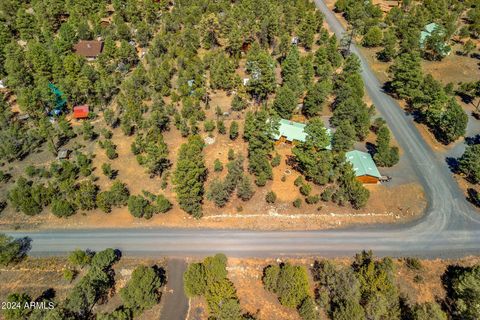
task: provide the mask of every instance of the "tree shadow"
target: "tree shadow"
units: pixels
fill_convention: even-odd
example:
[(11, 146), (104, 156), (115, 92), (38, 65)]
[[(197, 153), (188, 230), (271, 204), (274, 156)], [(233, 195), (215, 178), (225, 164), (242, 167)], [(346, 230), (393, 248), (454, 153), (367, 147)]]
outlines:
[(480, 54), (478, 53), (473, 53), (469, 56), (472, 58), (480, 60)]
[(460, 276), (466, 272), (472, 269), (469, 267), (465, 267), (457, 265), (449, 265), (444, 273), (441, 277), (442, 284), (446, 292), (445, 299), (443, 302), (443, 309), (448, 310), (451, 315), (454, 307), (453, 305), (453, 301), (455, 298), (455, 292), (453, 288), (453, 284)]
[(167, 281), (166, 270), (161, 266), (156, 265), (152, 266), (153, 269), (159, 278), (160, 278), (162, 285), (163, 286)]
[(367, 151), (372, 157), (377, 153), (377, 149), (376, 145), (370, 142), (366, 142), (366, 147)]
[(478, 207), (480, 207), (480, 193), (476, 190), (472, 188), (469, 188), (467, 191), (468, 195), (467, 200), (473, 204)]
[(451, 157), (447, 157), (445, 160), (448, 166), (452, 173), (456, 173), (456, 174), (460, 173), (459, 166), (459, 162), (457, 158)]
[(31, 248), (32, 239), (28, 237), (24, 237), (22, 238), (18, 238), (13, 242), (20, 246), (19, 247), (18, 251), (15, 258), (14, 259), (17, 263), (23, 260), (27, 255)]
[(472, 137), (465, 137), (465, 143), (470, 146), (472, 145), (479, 144), (480, 144), (480, 134), (477, 135)]
[(115, 263), (119, 261), (122, 257), (123, 254), (122, 254), (121, 250), (117, 249), (114, 250), (116, 256), (116, 260), (113, 262)]
[(52, 288), (48, 288), (50, 289), (47, 289), (40, 294), (41, 295), (37, 297), (36, 301), (39, 302), (46, 300), (52, 300), (54, 299), (56, 295), (56, 291)]
[(299, 165), (295, 157), (296, 156), (291, 155), (287, 155), (289, 156), (286, 156), (285, 163), (293, 169), (299, 171), (300, 171)]
[(406, 296), (402, 295), (399, 298), (400, 318), (404, 320), (413, 320), (415, 319), (413, 313), (410, 302)]
[(470, 95), (467, 94), (461, 91), (455, 91), (455, 94), (460, 97), (463, 103), (467, 104), (471, 104), (473, 102), (474, 98)]
[(393, 86), (391, 81), (387, 81), (383, 84), (382, 88), (383, 92), (395, 98), (399, 98), (398, 97), (394, 92)]

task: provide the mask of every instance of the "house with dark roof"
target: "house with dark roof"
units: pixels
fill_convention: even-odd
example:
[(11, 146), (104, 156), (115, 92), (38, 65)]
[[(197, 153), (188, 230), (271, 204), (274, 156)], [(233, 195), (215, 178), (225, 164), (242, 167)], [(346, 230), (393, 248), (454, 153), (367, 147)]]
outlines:
[(103, 41), (94, 40), (90, 41), (82, 40), (80, 41), (74, 45), (74, 49), (75, 53), (84, 57), (88, 59), (88, 60), (92, 60), (94, 59), (99, 55), (100, 55), (103, 50)]
[(346, 152), (346, 160), (351, 163), (356, 176), (359, 181), (365, 184), (376, 184), (380, 182), (381, 176), (379, 171), (370, 154), (356, 150)]

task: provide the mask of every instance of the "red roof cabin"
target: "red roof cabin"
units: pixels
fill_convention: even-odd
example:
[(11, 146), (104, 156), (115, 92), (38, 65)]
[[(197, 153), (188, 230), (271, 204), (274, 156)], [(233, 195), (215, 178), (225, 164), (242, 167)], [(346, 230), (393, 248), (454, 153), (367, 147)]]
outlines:
[(79, 106), (75, 106), (73, 109), (73, 117), (76, 119), (83, 119), (88, 118), (89, 112), (89, 106), (87, 105), (83, 105)]

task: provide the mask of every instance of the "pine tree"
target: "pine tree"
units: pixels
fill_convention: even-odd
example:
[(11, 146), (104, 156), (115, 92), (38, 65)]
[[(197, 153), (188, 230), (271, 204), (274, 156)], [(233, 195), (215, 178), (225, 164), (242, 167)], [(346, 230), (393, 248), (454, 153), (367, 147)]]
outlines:
[(254, 193), (251, 180), (248, 176), (243, 176), (238, 185), (237, 189), (237, 193), (238, 197), (244, 201), (250, 200)]
[(282, 63), (282, 69), (283, 87), (287, 86), (294, 90), (294, 95), (299, 96), (303, 91), (303, 83), (301, 79), (302, 71), (300, 61), (300, 57), (297, 46), (291, 46), (291, 47), (285, 59)]
[(177, 161), (177, 165), (172, 180), (175, 185), (175, 189), (180, 207), (185, 211), (196, 218), (200, 218), (202, 215), (202, 205), (204, 190), (204, 182), (206, 178), (206, 171), (203, 153), (204, 143), (200, 136), (196, 135), (189, 137), (188, 142), (182, 145), (180, 149)]
[(374, 26), (370, 28), (369, 29), (363, 39), (363, 40), (362, 44), (366, 47), (378, 47), (382, 42), (382, 32), (379, 26)]
[(389, 70), (392, 75), (391, 87), (398, 96), (403, 99), (411, 99), (419, 95), (418, 91), (422, 83), (422, 73), (420, 63), (420, 57), (418, 53), (414, 52), (406, 52), (401, 54), (395, 59), (394, 63)]
[(379, 52), (377, 56), (380, 60), (385, 62), (389, 62), (395, 57), (396, 53), (395, 45), (396, 45), (397, 40), (395, 34), (389, 29), (383, 33), (383, 42), (382, 40), (383, 49)]
[(317, 82), (308, 90), (306, 95), (304, 99), (302, 112), (309, 117), (313, 117), (318, 115), (322, 112), (324, 103), (329, 94), (332, 93), (333, 85), (330, 79), (326, 79)]
[(330, 137), (325, 128), (323, 122), (320, 118), (313, 118), (306, 126), (305, 130), (308, 134), (305, 142), (301, 143), (293, 148), (293, 153), (298, 163), (300, 171), (308, 178), (312, 180), (314, 183), (322, 185), (328, 183), (332, 177), (333, 156), (331, 152), (326, 149), (330, 142)]
[(275, 109), (279, 116), (285, 119), (290, 119), (296, 107), (297, 98), (295, 94), (289, 86), (284, 85), (278, 90), (273, 104), (273, 108)]
[(467, 147), (463, 155), (458, 159), (460, 171), (467, 176), (468, 179), (475, 183), (480, 183), (480, 144), (475, 144)]
[(374, 156), (374, 159), (377, 165), (383, 167), (390, 167), (398, 163), (399, 159), (399, 151), (397, 147), (390, 147), (390, 130), (385, 126), (383, 126), (378, 129), (377, 134), (376, 148), (376, 152)]
[(332, 149), (335, 151), (346, 151), (350, 150), (354, 146), (356, 135), (355, 129), (348, 121), (344, 121), (339, 124), (334, 133), (332, 139)]
[(247, 86), (248, 92), (254, 97), (259, 100), (263, 100), (271, 93), (275, 91), (276, 84), (275, 73), (275, 62), (269, 53), (259, 48), (258, 44), (255, 43), (252, 47), (247, 56), (247, 62), (246, 64), (247, 72), (252, 76)]
[(238, 122), (234, 121), (233, 120), (230, 126), (229, 132), (229, 136), (231, 140), (236, 140), (239, 134), (239, 129)]

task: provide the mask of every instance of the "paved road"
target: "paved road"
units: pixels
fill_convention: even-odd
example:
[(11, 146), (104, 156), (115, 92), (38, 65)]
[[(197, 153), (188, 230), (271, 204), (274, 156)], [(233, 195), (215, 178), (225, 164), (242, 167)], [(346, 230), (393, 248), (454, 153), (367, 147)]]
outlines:
[(176, 258), (168, 259), (167, 268), (167, 278), (166, 291), (162, 298), (163, 306), (160, 319), (177, 320), (185, 320), (189, 305), (189, 301), (184, 292), (183, 283), (183, 274), (186, 270), (187, 264), (185, 260)]
[[(62, 254), (78, 247), (97, 250), (107, 247), (119, 248), (127, 254), (147, 255), (177, 255), (181, 256), (196, 255), (201, 256), (217, 252), (240, 256), (271, 256), (300, 254), (349, 255), (363, 249), (371, 249), (382, 255), (416, 255), (426, 257), (456, 257), (480, 252), (480, 216), (466, 200), (450, 173), (444, 159), (434, 153), (424, 141), (412, 122), (399, 107), (396, 102), (382, 91), (382, 86), (376, 78), (366, 62), (354, 46), (353, 52), (360, 56), (363, 69), (362, 75), (369, 94), (377, 108), (388, 123), (397, 140), (405, 152), (405, 161), (414, 168), (425, 190), (429, 203), (426, 215), (417, 221), (404, 225), (359, 227), (347, 230), (291, 232), (265, 232), (243, 231), (150, 229), (146, 230), (131, 229), (121, 230), (92, 230), (46, 231), (27, 233), (11, 233), (15, 236), (30, 236), (33, 240), (33, 247), (31, 253), (39, 255)], [(336, 18), (320, 0), (314, 0), (326, 16), (326, 20), (336, 34), (341, 37), (343, 30)]]

